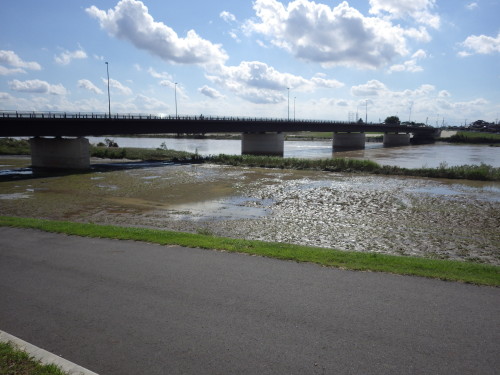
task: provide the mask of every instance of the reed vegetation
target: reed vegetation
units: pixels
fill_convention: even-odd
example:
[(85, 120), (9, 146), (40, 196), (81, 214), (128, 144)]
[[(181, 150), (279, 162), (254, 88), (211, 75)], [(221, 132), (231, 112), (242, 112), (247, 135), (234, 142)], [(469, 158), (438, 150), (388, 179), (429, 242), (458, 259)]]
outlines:
[(496, 168), (485, 164), (475, 165), (449, 166), (445, 163), (436, 168), (416, 168), (412, 169), (393, 166), (384, 166), (372, 161), (341, 158), (323, 159), (305, 159), (244, 155), (240, 156), (226, 155), (221, 154), (217, 156), (212, 156), (205, 159), (205, 162), (237, 166), (289, 169), (312, 170), (352, 173), (370, 173), (375, 174), (439, 178), (479, 180), (488, 181), (500, 181), (500, 168)]
[(441, 139), (447, 142), (456, 143), (462, 143), (483, 144), (500, 144), (500, 134), (489, 133), (479, 132), (469, 132), (461, 131), (456, 134), (448, 138)]
[(115, 159), (146, 160), (144, 161), (159, 161), (192, 162), (201, 160), (200, 156), (194, 153), (164, 149), (153, 149), (112, 147), (100, 146), (91, 146), (91, 156), (100, 158)]

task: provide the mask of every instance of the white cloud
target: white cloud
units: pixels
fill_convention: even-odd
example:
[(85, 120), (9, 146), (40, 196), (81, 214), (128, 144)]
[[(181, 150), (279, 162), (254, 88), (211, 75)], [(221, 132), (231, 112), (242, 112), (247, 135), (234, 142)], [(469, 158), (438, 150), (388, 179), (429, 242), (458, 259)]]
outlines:
[(390, 67), (389, 72), (401, 72), (405, 71), (413, 73), (423, 71), (422, 67), (418, 65), (417, 61), (421, 59), (423, 59), (427, 57), (427, 55), (425, 51), (421, 49), (420, 49), (414, 53), (411, 58), (411, 59), (406, 61), (401, 64), (397, 64)]
[(478, 3), (476, 2), (472, 2), (466, 5), (466, 9), (471, 10), (476, 10), (474, 9), (478, 8)]
[(236, 95), (248, 101), (255, 103), (278, 103), (285, 100), (285, 93), (288, 89), (296, 91), (312, 91), (316, 88), (337, 88), (343, 86), (341, 82), (331, 79), (326, 79), (321, 75), (308, 79), (288, 73), (282, 73), (262, 62), (256, 61), (243, 61), (237, 66), (221, 66), (211, 70), (207, 77), (212, 82), (231, 91)]
[[(120, 82), (114, 79), (110, 79), (109, 82), (110, 87), (116, 89), (120, 94), (127, 95), (132, 95), (132, 90), (128, 87), (124, 85)], [(107, 79), (103, 78), (102, 77), (102, 81), (107, 85)]]
[[(378, 68), (390, 62), (394, 57), (407, 55), (407, 51), (405, 35), (406, 31), (399, 26), (392, 25), (389, 21), (375, 17), (365, 17), (357, 10), (351, 7), (344, 1), (334, 8), (307, 0), (293, 0), (286, 6), (276, 0), (255, 0), (254, 7), (259, 21), (249, 20), (245, 26), (245, 31), (249, 33), (253, 32), (262, 34), (268, 37), (273, 44), (290, 52), (298, 58), (319, 63), (326, 67), (340, 65), (363, 68)], [(414, 31), (415, 37), (420, 34)]]
[(202, 86), (204, 87), (199, 88), (199, 92), (206, 96), (210, 98), (217, 99), (225, 97), (217, 90), (206, 85)]
[(226, 11), (223, 11), (219, 14), (220, 18), (229, 23), (234, 22), (236, 21), (236, 17), (231, 13)]
[(202, 38), (193, 30), (189, 30), (185, 38), (180, 38), (173, 29), (161, 22), (156, 22), (150, 14), (148, 9), (141, 1), (133, 0), (121, 0), (114, 8), (107, 11), (101, 10), (94, 6), (86, 9), (87, 13), (98, 20), (102, 29), (106, 30), (110, 35), (130, 42), (136, 47), (147, 51), (154, 55), (159, 57), (168, 62), (183, 64), (202, 64), (223, 63), (228, 58), (222, 47)]
[(341, 82), (337, 80), (333, 79), (326, 79), (318, 75), (317, 75), (310, 80), (318, 87), (329, 88), (339, 88), (344, 86), (345, 85)]
[(163, 79), (172, 80), (172, 76), (169, 73), (165, 72), (160, 72), (162, 73), (156, 72), (151, 66), (148, 70), (148, 73), (154, 78)]
[(351, 87), (351, 94), (355, 96), (359, 96), (363, 97), (368, 96), (378, 96), (387, 91), (387, 87), (381, 82), (377, 80), (371, 80), (364, 84)]
[(451, 94), (446, 90), (441, 90), (438, 95), (438, 97), (444, 98), (445, 97), (451, 97)]
[(478, 36), (474, 35), (467, 37), (465, 41), (461, 43), (461, 46), (469, 50), (467, 51), (460, 51), (459, 55), (463, 57), (468, 56), (474, 54), (492, 54), (500, 51), (500, 31), (497, 36), (493, 37), (484, 35), (480, 35)]
[(55, 62), (61, 65), (68, 65), (72, 60), (77, 59), (83, 59), (87, 58), (87, 55), (85, 51), (81, 49), (74, 51), (68, 51), (66, 50), (54, 57)]
[(25, 73), (27, 72), (23, 69), (19, 68), (7, 68), (1, 65), (0, 66), (0, 75), (12, 75), (21, 73)]
[(88, 90), (95, 93), (96, 94), (103, 94), (103, 91), (92, 83), (92, 82), (86, 79), (82, 79), (78, 81), (78, 87), (81, 88)]
[(376, 15), (388, 15), (390, 19), (401, 19), (410, 18), (415, 20), (416, 22), (430, 26), (437, 29), (440, 25), (440, 19), (439, 15), (432, 12), (435, 7), (436, 0), (370, 0), (369, 2), (371, 6), (370, 13)]
[(26, 62), (21, 59), (14, 51), (8, 50), (0, 50), (0, 63), (9, 65), (15, 68), (24, 69), (37, 70), (41, 70), (41, 65), (36, 62)]
[(9, 82), (9, 86), (11, 90), (19, 92), (32, 93), (44, 94), (63, 95), (67, 94), (67, 91), (62, 84), (53, 85), (41, 80), (36, 79), (34, 80), (30, 80), (24, 81), (14, 80)]

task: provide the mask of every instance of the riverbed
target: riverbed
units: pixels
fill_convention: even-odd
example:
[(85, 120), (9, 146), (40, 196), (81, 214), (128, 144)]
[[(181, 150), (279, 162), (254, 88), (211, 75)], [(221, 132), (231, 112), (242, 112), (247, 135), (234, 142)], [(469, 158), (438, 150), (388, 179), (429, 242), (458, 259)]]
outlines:
[[(358, 174), (245, 168), (210, 165), (185, 165), (158, 163), (139, 165), (132, 163), (122, 169), (99, 169), (89, 173), (61, 176), (19, 179), (0, 182), (0, 211), (2, 215), (8, 215), (164, 229), (230, 237), (283, 242), (357, 251), (479, 262), (500, 265), (500, 183), (400, 177), (388, 177)], [(1, 157), (0, 170), (29, 165), (29, 159)]]

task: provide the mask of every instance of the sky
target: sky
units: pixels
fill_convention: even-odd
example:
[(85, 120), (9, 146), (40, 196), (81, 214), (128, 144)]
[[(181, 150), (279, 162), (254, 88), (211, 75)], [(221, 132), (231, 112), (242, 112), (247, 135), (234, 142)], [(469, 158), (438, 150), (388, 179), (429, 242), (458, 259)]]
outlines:
[(498, 123), (500, 108), (500, 0), (317, 0), (216, 0), (155, 1), (151, 0), (0, 0), (0, 110), (35, 111), (108, 112), (108, 68), (112, 112), (126, 114), (187, 115), (288, 118), (346, 121), (361, 118), (370, 122), (379, 122), (390, 116), (435, 126), (468, 124), (478, 119)]

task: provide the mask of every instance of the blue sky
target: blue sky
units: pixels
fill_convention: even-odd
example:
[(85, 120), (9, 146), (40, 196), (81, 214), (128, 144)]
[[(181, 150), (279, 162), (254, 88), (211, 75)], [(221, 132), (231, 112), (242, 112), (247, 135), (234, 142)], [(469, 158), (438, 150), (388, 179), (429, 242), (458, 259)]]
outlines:
[(404, 121), (411, 120), (431, 124), (458, 125), (479, 119), (498, 121), (500, 107), (500, 0), (355, 0), (351, 1), (217, 0), (154, 1), (150, 0), (2, 0), (0, 16), (0, 110), (106, 112), (108, 107), (106, 65), (109, 61), (112, 112), (131, 113), (175, 114), (175, 93), (178, 114), (268, 117), (288, 117), (333, 120), (347, 120), (356, 116), (375, 122), (395, 114)]

